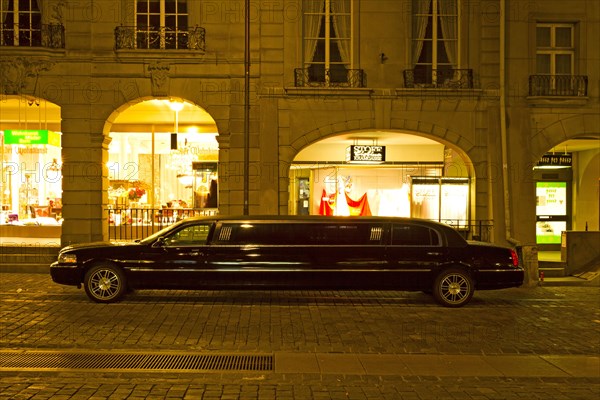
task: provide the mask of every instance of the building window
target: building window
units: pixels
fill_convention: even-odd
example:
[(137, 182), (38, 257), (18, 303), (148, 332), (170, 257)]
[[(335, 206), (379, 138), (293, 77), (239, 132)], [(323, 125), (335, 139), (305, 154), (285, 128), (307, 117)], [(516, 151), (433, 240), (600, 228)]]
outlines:
[(452, 79), (452, 74), (447, 73), (460, 66), (459, 30), (460, 19), (459, 8), (459, 0), (412, 0), (413, 23), (412, 28), (412, 56), (414, 68), (414, 83), (435, 85), (441, 83), (441, 77)]
[(0, 26), (1, 32), (0, 38), (2, 46), (21, 46), (38, 47), (42, 45), (41, 21), (41, 12), (38, 4), (39, 0), (20, 0), (18, 1), (4, 0), (0, 2), (0, 14), (1, 22)]
[(321, 82), (325, 85), (348, 82), (348, 71), (352, 69), (352, 60), (353, 56), (352, 45), (352, 19), (351, 0), (304, 0), (303, 5), (304, 45), (304, 68), (308, 71), (308, 82)]
[(575, 51), (574, 44), (574, 26), (570, 24), (538, 23), (536, 29), (536, 72), (541, 75), (562, 76), (573, 76), (574, 68)]
[(136, 0), (136, 30), (137, 48), (148, 49), (188, 49), (188, 15), (187, 2), (184, 0)]
[(575, 61), (576, 57), (575, 36), (575, 24), (567, 23), (536, 23), (536, 75), (530, 76), (530, 88), (529, 95), (534, 96), (587, 96), (588, 76), (575, 75)]

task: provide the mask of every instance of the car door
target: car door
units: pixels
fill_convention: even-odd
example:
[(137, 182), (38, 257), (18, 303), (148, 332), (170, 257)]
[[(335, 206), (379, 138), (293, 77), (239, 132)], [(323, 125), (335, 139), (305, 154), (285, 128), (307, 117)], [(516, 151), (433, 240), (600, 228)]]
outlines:
[(386, 249), (389, 266), (393, 271), (393, 282), (400, 289), (428, 289), (431, 275), (436, 268), (445, 261), (447, 254), (446, 249), (443, 245), (443, 237), (438, 231), (427, 225), (408, 221), (406, 222), (397, 222), (392, 224), (390, 245)]
[(305, 231), (311, 236), (309, 240), (312, 244), (311, 248), (306, 250), (312, 255), (313, 262), (311, 276), (306, 272), (303, 276), (307, 283), (319, 288), (351, 288), (364, 289), (385, 287), (388, 280), (389, 271), (385, 251), (386, 224), (378, 222), (369, 222), (338, 221), (325, 223), (309, 224)]
[(136, 272), (145, 288), (191, 288), (202, 287), (205, 282), (210, 279), (210, 272), (207, 268), (208, 240), (213, 224), (209, 222), (196, 222), (188, 224), (147, 246), (144, 252), (139, 256), (143, 261)]
[(223, 222), (217, 227), (214, 238), (209, 249), (208, 268), (216, 272), (215, 277), (215, 284), (221, 287), (267, 287), (280, 288), (297, 286), (297, 273), (306, 267), (309, 262), (309, 255), (304, 251), (300, 250), (293, 237), (296, 228), (294, 224), (283, 222), (247, 221), (245, 222)]

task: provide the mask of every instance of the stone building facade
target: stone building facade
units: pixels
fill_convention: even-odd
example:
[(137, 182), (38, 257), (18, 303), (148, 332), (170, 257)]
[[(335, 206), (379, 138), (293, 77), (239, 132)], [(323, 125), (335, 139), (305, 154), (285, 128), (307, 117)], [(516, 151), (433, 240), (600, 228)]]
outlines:
[[(347, 145), (359, 144), (363, 132), (372, 142), (406, 134), (443, 144), (442, 164), (452, 159), (460, 177), (469, 178), (468, 220), (493, 222), (489, 241), (528, 245), (536, 242), (536, 165), (543, 156), (569, 141), (583, 138), (593, 146), (572, 153), (572, 179), (569, 230), (598, 230), (598, 181), (600, 158), (597, 142), (600, 137), (600, 47), (600, 3), (594, 0), (468, 0), (447, 1), (455, 8), (445, 9), (445, 2), (401, 0), (291, 1), (250, 0), (247, 20), (244, 1), (231, 0), (145, 1), (79, 1), (50, 0), (39, 3), (43, 36), (39, 43), (15, 42), (4, 27), (0, 66), (2, 96), (0, 121), (3, 130), (22, 128), (15, 120), (15, 101), (42, 99), (60, 110), (43, 124), (61, 133), (62, 211), (62, 244), (108, 239), (109, 136), (119, 116), (133, 106), (152, 99), (178, 99), (204, 110), (213, 120), (218, 132), (219, 210), (220, 214), (296, 214), (298, 190), (293, 168), (301, 152), (335, 137), (348, 136)], [(142, 28), (140, 16), (159, 3), (160, 24), (171, 25), (169, 13), (186, 18), (185, 27), (170, 36), (169, 29), (155, 32), (158, 44), (146, 46), (153, 35)], [(329, 154), (319, 159), (309, 158), (304, 161), (333, 163)], [(167, 44), (182, 31), (186, 33), (177, 46)], [(246, 21), (249, 25), (249, 57), (246, 53)], [(168, 3), (176, 3), (180, 9), (172, 13)], [(140, 121), (148, 124), (153, 118), (150, 114)], [(323, 31), (310, 26), (311, 17)]]

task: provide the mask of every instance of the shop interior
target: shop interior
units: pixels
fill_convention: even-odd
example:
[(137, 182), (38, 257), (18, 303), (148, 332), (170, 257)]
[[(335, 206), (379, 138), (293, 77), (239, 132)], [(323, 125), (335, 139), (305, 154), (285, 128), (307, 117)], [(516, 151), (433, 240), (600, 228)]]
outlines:
[(42, 227), (60, 227), (62, 220), (62, 192), (60, 108), (52, 103), (32, 97), (14, 97), (3, 100), (0, 124), (0, 158), (2, 165), (0, 184), (0, 224), (5, 225)]
[[(111, 128), (108, 160), (109, 182), (108, 194), (109, 202), (111, 224), (152, 224), (158, 222), (171, 222), (187, 215), (196, 215), (200, 209), (204, 213), (216, 212), (218, 205), (218, 149), (216, 125), (210, 116), (201, 108), (180, 100), (151, 100), (133, 105), (118, 115)], [(153, 115), (152, 121), (140, 121), (143, 115)]]
[[(451, 222), (461, 225), (467, 224), (470, 218), (471, 190), (469, 169), (458, 153), (438, 142), (425, 138), (398, 132), (356, 132), (326, 139), (301, 151), (295, 159), (290, 172), (290, 208), (293, 214), (350, 216), (359, 215), (412, 217)], [(385, 161), (379, 157), (376, 161), (363, 159), (354, 162), (347, 158), (348, 148), (359, 146), (365, 149), (381, 148), (385, 155)]]

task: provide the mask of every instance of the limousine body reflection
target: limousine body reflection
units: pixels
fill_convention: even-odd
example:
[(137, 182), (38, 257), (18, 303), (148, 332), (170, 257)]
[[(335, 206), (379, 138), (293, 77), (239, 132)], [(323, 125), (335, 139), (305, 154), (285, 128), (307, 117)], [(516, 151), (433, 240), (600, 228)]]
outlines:
[(519, 286), (523, 283), (524, 272), (513, 249), (480, 242), (465, 241), (459, 233), (447, 225), (424, 220), (374, 217), (309, 217), (277, 216), (245, 217), (200, 217), (183, 220), (138, 242), (77, 244), (63, 248), (49, 270), (55, 283), (83, 287), (91, 300), (103, 303), (118, 301), (131, 289), (342, 289), (423, 291), (432, 294), (439, 304), (450, 307), (459, 307), (468, 303), (476, 290), (499, 289)]

